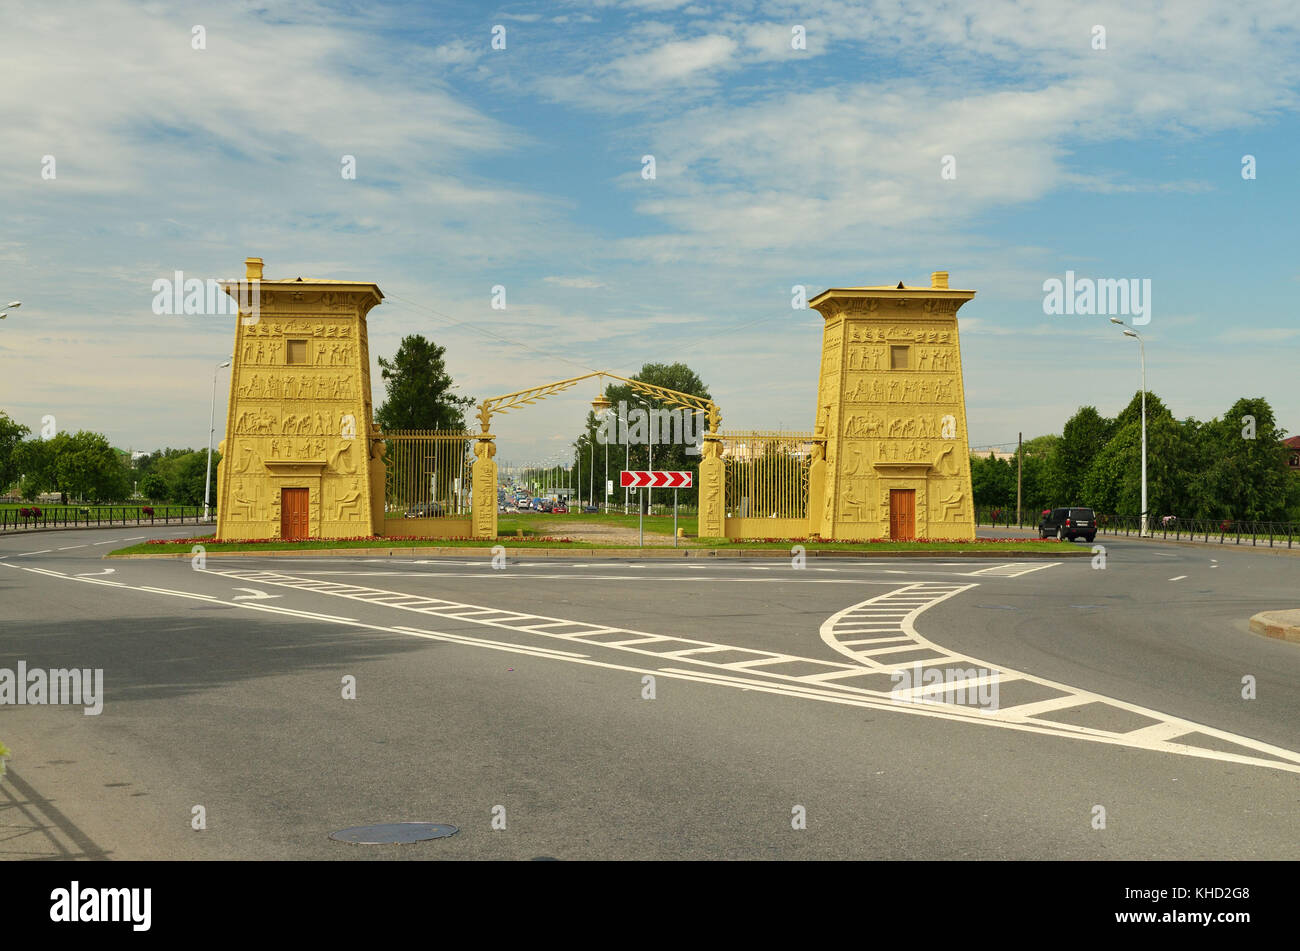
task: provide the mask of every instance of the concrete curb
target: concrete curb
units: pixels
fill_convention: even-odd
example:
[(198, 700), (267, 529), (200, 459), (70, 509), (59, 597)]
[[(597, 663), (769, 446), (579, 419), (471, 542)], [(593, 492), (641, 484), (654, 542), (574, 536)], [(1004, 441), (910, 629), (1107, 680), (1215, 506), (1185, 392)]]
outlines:
[(1252, 632), (1266, 637), (1300, 643), (1300, 610), (1277, 610), (1257, 613), (1250, 619), (1249, 626)]
[[(514, 548), (502, 543), (509, 555), (520, 556), (575, 558), (661, 559), (666, 558), (791, 558), (790, 551), (782, 549), (627, 548), (609, 549), (582, 549)], [(492, 550), (488, 546), (446, 548), (433, 546), (418, 548), (374, 548), (247, 551), (209, 551), (204, 555), (207, 559), (226, 557), (394, 557), (427, 556), (453, 558), (491, 558)], [(1066, 549), (1059, 552), (999, 550), (989, 551), (835, 550), (806, 550), (806, 557), (891, 558), (988, 558), (1049, 559), (1090, 556), (1089, 549)], [(189, 559), (195, 556), (190, 552), (169, 553), (107, 554), (105, 559)]]

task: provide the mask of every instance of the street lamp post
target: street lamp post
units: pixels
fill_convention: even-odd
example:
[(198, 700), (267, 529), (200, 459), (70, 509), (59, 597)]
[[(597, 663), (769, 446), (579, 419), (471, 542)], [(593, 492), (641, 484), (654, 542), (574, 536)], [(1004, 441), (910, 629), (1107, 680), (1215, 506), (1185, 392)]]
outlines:
[(210, 430), (207, 454), (207, 460), (205, 482), (204, 507), (204, 516), (205, 523), (209, 517), (209, 509), (211, 474), (211, 458), (215, 428), (215, 397), (218, 369), (229, 367), (231, 361), (227, 360), (217, 366), (214, 370), (212, 393), (210, 408)]
[(1140, 348), (1141, 382), (1141, 496), (1140, 537), (1149, 537), (1148, 527), (1149, 523), (1147, 481), (1147, 445), (1145, 399), (1146, 388), (1145, 381), (1145, 362), (1144, 341), (1140, 334), (1124, 325), (1123, 321), (1112, 316), (1109, 321), (1124, 327), (1123, 335), (1136, 339)]
[(0, 319), (5, 319), (8, 315), (8, 311), (16, 309), (20, 307), (22, 303), (21, 301), (10, 301), (5, 307), (3, 311), (0, 311)]

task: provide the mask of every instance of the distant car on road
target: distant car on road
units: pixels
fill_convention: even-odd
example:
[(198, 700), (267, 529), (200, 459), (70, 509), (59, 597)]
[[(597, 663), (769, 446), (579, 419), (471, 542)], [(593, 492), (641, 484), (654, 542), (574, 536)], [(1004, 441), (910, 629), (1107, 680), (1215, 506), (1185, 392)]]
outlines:
[(519, 511), (529, 511), (532, 507), (531, 501), (527, 499), (519, 499), (516, 504)]
[(565, 504), (561, 502), (562, 503), (557, 503), (549, 510), (554, 514), (566, 514), (570, 511)]
[(594, 505), (587, 505), (581, 510), (585, 513), (598, 513), (598, 507)]
[(1096, 516), (1091, 508), (1073, 507), (1071, 508), (1057, 508), (1046, 511), (1040, 518), (1038, 529), (1040, 538), (1047, 538), (1053, 535), (1059, 539), (1072, 541), (1076, 538), (1082, 537), (1090, 543), (1094, 540), (1096, 532)]
[(432, 502), (427, 502), (423, 503), (418, 503), (407, 509), (404, 518), (426, 518), (443, 517), (445, 514), (445, 509), (440, 503)]

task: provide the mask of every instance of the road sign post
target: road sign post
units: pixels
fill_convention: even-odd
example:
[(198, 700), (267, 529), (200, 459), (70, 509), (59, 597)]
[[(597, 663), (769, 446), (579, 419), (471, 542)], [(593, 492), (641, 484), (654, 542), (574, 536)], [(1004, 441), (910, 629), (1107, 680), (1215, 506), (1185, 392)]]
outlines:
[[(620, 474), (620, 485), (625, 488), (637, 488), (666, 487), (674, 489), (674, 520), (673, 529), (674, 547), (677, 547), (677, 488), (693, 488), (693, 474), (689, 471), (624, 470)], [(643, 500), (639, 506), (639, 544), (643, 546), (644, 516), (646, 507)]]
[(620, 475), (620, 486), (631, 488), (693, 488), (693, 472), (687, 471), (624, 470)]

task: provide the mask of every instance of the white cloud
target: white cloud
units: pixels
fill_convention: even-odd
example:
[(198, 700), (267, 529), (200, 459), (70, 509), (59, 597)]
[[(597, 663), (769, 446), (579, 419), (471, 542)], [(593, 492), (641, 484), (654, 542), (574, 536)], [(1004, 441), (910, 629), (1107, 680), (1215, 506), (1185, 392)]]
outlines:
[(571, 277), (547, 276), (543, 280), (547, 283), (565, 287), (588, 289), (601, 288), (607, 285), (603, 283), (589, 278)]

